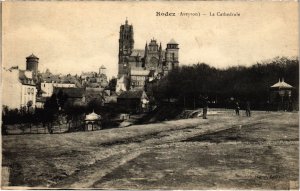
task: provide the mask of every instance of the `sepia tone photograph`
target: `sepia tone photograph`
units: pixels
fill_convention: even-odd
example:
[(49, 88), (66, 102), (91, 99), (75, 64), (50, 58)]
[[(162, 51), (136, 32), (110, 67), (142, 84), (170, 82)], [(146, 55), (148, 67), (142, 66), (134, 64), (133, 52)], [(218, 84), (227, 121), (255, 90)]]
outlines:
[(299, 3), (295, 1), (243, 1), (36, 1), (9, 1), (1, 3), (2, 28), (1, 101), (1, 189), (91, 189), (120, 190), (299, 190)]

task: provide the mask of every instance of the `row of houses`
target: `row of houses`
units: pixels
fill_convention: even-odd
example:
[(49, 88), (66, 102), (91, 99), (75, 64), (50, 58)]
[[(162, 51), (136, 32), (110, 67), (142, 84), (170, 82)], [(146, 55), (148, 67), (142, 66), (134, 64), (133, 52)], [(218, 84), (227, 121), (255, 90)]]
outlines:
[(149, 107), (149, 99), (145, 91), (141, 90), (134, 90), (124, 91), (119, 94), (113, 91), (107, 90), (100, 88), (55, 88), (53, 93), (57, 95), (61, 93), (66, 96), (68, 100), (67, 99), (68, 104), (76, 105), (80, 105), (82, 106), (87, 104), (92, 103), (94, 107), (101, 106), (114, 105), (114, 106), (118, 105), (120, 111), (131, 113), (137, 113), (144, 112), (148, 111)]
[(9, 68), (2, 68), (2, 92), (6, 92), (2, 94), (2, 105), (11, 109), (21, 109), (25, 107), (31, 108), (32, 111), (36, 108), (43, 108), (44, 104), (49, 97), (61, 90), (69, 94), (70, 100), (72, 99), (77, 100), (82, 99), (83, 92), (92, 88), (103, 90), (108, 84), (108, 79), (106, 75), (106, 69), (103, 65), (99, 68), (99, 72), (83, 72), (80, 76), (74, 75), (70, 75), (52, 74), (48, 69), (43, 74), (38, 71), (39, 58), (32, 54), (26, 58), (26, 69), (22, 70), (17, 66)]
[[(26, 66), (26, 70), (22, 70), (17, 67), (12, 67), (8, 69), (4, 68), (2, 70), (3, 81), (2, 82), (2, 91), (6, 93), (2, 93), (2, 105), (8, 107), (8, 109), (18, 109), (27, 108), (25, 109), (34, 111), (35, 108), (43, 108), (45, 103), (53, 94), (57, 95), (60, 93), (67, 97), (67, 103), (74, 105), (85, 105), (92, 101), (96, 101), (102, 105), (113, 104), (118, 104), (126, 111), (133, 112), (145, 110), (148, 102), (148, 98), (145, 92), (141, 89), (137, 89), (126, 91), (127, 89), (120, 88), (116, 91), (112, 91), (107, 88), (108, 84), (108, 80), (106, 74), (106, 67), (101, 66), (98, 73), (94, 72), (84, 72), (79, 76), (53, 74), (48, 70), (42, 74), (37, 71), (38, 67), (38, 58), (33, 54), (26, 58), (27, 59)], [(136, 82), (131, 82), (141, 86), (143, 85)], [(136, 73), (138, 77), (140, 73)]]
[(30, 71), (19, 70), (18, 68), (11, 68), (4, 71), (3, 74), (3, 91), (4, 92), (2, 99), (3, 100), (2, 104), (6, 106), (10, 109), (19, 109), (24, 107), (37, 108), (43, 108), (46, 101), (50, 97), (54, 94), (58, 95), (61, 91), (67, 98), (69, 103), (76, 105), (84, 105), (88, 103), (93, 100), (99, 101), (103, 106), (107, 104), (118, 104), (122, 107), (124, 111), (133, 112), (138, 112), (145, 111), (148, 107), (148, 98), (144, 90), (137, 90), (123, 91), (118, 94), (115, 92), (101, 88), (78, 87), (73, 83), (65, 83), (65, 84), (57, 82), (45, 82), (41, 83), (42, 96), (38, 96), (36, 84), (32, 78), (32, 72)]

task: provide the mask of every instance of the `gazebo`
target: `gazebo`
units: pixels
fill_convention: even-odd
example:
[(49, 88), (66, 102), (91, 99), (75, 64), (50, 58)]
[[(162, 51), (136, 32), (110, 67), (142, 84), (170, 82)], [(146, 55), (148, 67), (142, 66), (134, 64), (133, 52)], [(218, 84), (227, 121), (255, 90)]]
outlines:
[(101, 126), (101, 122), (100, 124), (101, 116), (97, 114), (93, 111), (92, 113), (86, 115), (85, 120), (85, 125), (84, 130), (87, 131), (93, 130), (99, 128), (100, 130)]
[(292, 108), (292, 104), (291, 101), (292, 91), (294, 88), (294, 87), (283, 81), (285, 80), (283, 78), (281, 82), (280, 78), (279, 81), (270, 87), (270, 103), (274, 105), (279, 110), (284, 110), (284, 111), (293, 109)]

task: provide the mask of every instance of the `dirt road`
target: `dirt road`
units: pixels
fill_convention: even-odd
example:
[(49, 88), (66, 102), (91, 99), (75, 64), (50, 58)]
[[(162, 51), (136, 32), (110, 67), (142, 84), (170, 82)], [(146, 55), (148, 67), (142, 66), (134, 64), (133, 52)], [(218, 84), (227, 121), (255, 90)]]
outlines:
[(130, 189), (224, 189), (228, 188), (247, 189), (298, 189), (298, 152), (298, 123), (298, 113), (277, 113), (255, 112), (251, 118), (234, 116), (231, 111), (220, 111), (206, 119), (186, 119), (146, 125), (139, 125), (123, 128), (98, 131), (51, 135), (27, 135), (3, 136), (4, 157), (2, 166), (9, 167), (9, 186), (27, 186), (61, 188), (79, 188)]

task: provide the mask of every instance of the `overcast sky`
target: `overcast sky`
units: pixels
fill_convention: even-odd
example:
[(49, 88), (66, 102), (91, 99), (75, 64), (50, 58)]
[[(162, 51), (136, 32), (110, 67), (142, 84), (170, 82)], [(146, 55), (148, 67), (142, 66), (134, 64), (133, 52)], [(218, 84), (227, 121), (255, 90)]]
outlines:
[[(3, 2), (3, 64), (5, 68), (16, 65), (25, 68), (25, 57), (33, 53), (40, 58), (39, 70), (44, 72), (47, 67), (54, 73), (64, 73), (79, 74), (83, 71), (97, 71), (102, 64), (106, 66), (110, 77), (117, 74), (119, 29), (121, 24), (125, 22), (126, 16), (134, 29), (134, 48), (144, 48), (146, 41), (150, 41), (153, 37), (163, 44), (163, 49), (172, 37), (178, 42), (180, 47), (179, 58), (180, 64), (191, 64), (199, 62), (204, 62), (216, 67), (224, 67), (238, 65), (250, 65), (262, 60), (282, 56), (298, 56), (298, 2), (292, 2), (193, 2), (169, 2), (164, 2)], [(237, 17), (209, 17), (209, 12), (239, 12), (241, 16)], [(179, 17), (180, 12), (198, 12), (206, 14), (206, 16), (194, 17)], [(178, 15), (174, 17), (156, 17), (156, 11), (165, 12), (174, 12)]]

